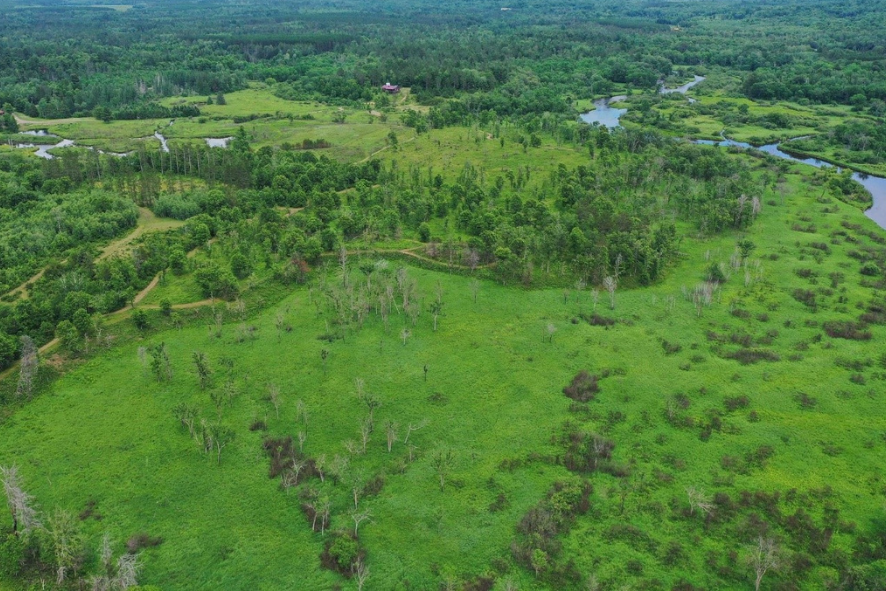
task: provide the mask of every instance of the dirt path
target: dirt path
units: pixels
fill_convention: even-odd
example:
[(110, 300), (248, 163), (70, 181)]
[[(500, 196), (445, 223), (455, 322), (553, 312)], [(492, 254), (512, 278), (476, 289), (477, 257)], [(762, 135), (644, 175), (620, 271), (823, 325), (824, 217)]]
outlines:
[[(389, 144), (374, 152), (359, 163), (364, 163), (369, 161), (372, 158), (378, 154), (390, 148)], [(417, 135), (412, 137), (400, 143), (401, 146), (408, 143), (415, 141), (417, 139)]]
[(20, 114), (14, 114), (14, 118), (19, 125), (30, 126), (39, 126), (46, 127), (54, 125), (82, 122), (90, 120), (92, 118), (75, 118), (53, 119), (34, 119), (28, 118)]
[[(166, 230), (181, 226), (185, 222), (159, 218), (147, 208), (139, 207), (139, 217), (136, 228), (125, 236), (105, 246), (95, 261), (100, 261), (120, 252), (135, 240), (146, 233)], [(10, 296), (21, 296), (26, 300), (29, 296), (27, 289), (28, 285), (37, 281), (44, 275), (46, 267), (6, 294)]]
[(137, 294), (133, 300), (133, 303), (136, 304), (140, 303), (157, 285), (160, 279), (160, 275), (158, 273), (154, 278), (146, 287)]
[(9, 296), (15, 296), (17, 297), (20, 293), (23, 297), (23, 299), (27, 299), (29, 295), (27, 289), (28, 285), (34, 283), (40, 279), (45, 273), (46, 269), (44, 268), (32, 277), (24, 282), (20, 285), (9, 292), (8, 293)]
[(168, 230), (182, 226), (184, 222), (177, 220), (159, 218), (147, 208), (139, 207), (139, 218), (137, 226), (135, 230), (126, 236), (106, 246), (95, 261), (100, 261), (120, 252), (135, 240), (146, 233)]

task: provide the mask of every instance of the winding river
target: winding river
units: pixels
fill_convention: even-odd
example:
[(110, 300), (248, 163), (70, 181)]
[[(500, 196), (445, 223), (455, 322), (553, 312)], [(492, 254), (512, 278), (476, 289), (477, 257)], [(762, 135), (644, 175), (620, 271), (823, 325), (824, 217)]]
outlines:
[[(51, 159), (55, 157), (48, 151), (58, 148), (62, 148), (73, 147), (77, 145), (74, 140), (62, 139), (55, 135), (47, 132), (46, 130), (21, 131), (19, 135), (25, 135), (43, 138), (49, 138), (58, 139), (59, 141), (53, 144), (23, 143), (14, 144), (16, 148), (25, 149), (37, 149), (34, 153), (38, 158)], [(223, 138), (203, 138), (209, 147), (216, 148), (227, 148), (233, 137), (227, 137)], [(160, 142), (162, 151), (168, 153), (170, 152), (167, 138), (158, 131), (152, 136)], [(120, 157), (131, 154), (133, 152), (120, 153), (97, 150), (100, 154), (105, 154)], [(85, 146), (90, 150), (96, 150), (91, 146)]]
[[(873, 196), (873, 206), (864, 213), (882, 228), (886, 229), (886, 178), (855, 172), (851, 177), (864, 187)], [(725, 138), (721, 141), (701, 140), (692, 140), (696, 144), (755, 149), (779, 158), (820, 168), (833, 167), (831, 163), (819, 159), (796, 157), (781, 149), (781, 143), (775, 143), (756, 147), (750, 144)], [(590, 124), (598, 124), (610, 128), (619, 127), (620, 118), (628, 109), (611, 108), (611, 104), (626, 100), (626, 96), (615, 96), (610, 98), (594, 101), (595, 110), (582, 114), (581, 119)], [(659, 92), (663, 94), (677, 93), (684, 94), (692, 87), (702, 82), (706, 78), (696, 75), (693, 81), (676, 88), (660, 87)]]

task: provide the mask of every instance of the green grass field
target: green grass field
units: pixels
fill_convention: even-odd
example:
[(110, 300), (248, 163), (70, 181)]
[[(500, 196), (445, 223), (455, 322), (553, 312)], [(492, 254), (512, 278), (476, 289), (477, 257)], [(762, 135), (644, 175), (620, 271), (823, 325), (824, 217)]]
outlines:
[[(499, 151), (498, 138), (490, 138), (489, 130), (449, 128), (426, 134), (411, 149), (404, 144), (415, 140), (415, 132), (401, 125), (398, 114), (406, 109), (427, 109), (410, 103), (407, 92), (388, 111), (385, 122), (368, 110), (344, 109), (314, 102), (285, 100), (273, 95), (265, 84), (254, 83), (250, 88), (225, 95), (226, 105), (206, 104), (207, 97), (197, 96), (167, 98), (160, 102), (165, 105), (196, 104), (201, 110), (202, 116), (173, 120), (166, 119), (102, 122), (90, 117), (60, 120), (19, 119), (23, 130), (45, 129), (63, 138), (76, 140), (77, 144), (117, 153), (132, 151), (142, 145), (155, 150), (160, 142), (152, 135), (159, 130), (173, 146), (186, 142), (203, 142), (207, 138), (230, 138), (242, 127), (248, 132), (255, 147), (299, 144), (305, 140), (327, 140), (332, 146), (319, 152), (344, 161), (361, 161), (387, 148), (387, 136), (393, 130), (401, 144), (399, 158), (411, 163), (440, 163), (447, 174), (458, 174), (466, 159), (491, 158), (503, 167), (522, 161), (534, 166), (540, 161), (532, 151), (523, 159), (507, 128), (502, 132), (511, 145)], [(828, 105), (806, 106), (788, 102), (759, 102), (735, 96), (736, 80), (714, 71), (702, 86), (690, 92), (698, 102), (693, 106), (684, 100), (664, 100), (654, 107), (654, 111), (674, 124), (670, 132), (699, 139), (718, 139), (722, 132), (732, 139), (757, 145), (825, 133), (848, 118), (861, 116), (848, 107)], [(854, 163), (838, 149), (814, 154), (870, 173), (883, 174), (883, 169)], [(574, 105), (582, 113), (593, 108), (592, 99), (579, 99)], [(572, 148), (544, 156), (555, 157), (571, 162)], [(644, 98), (644, 94), (632, 94), (622, 107), (631, 107)], [(344, 123), (333, 122), (340, 111), (345, 115)], [(250, 117), (255, 118), (238, 124), (234, 119)], [(422, 139), (440, 144), (422, 146)], [(545, 150), (557, 149), (546, 145)]]
[[(410, 268), (426, 310), (440, 288), (445, 312), (434, 332), (430, 313), (424, 312), (414, 325), (393, 313), (389, 332), (373, 313), (362, 328), (332, 343), (321, 340), (330, 320), (316, 288), (294, 288), (264, 310), (252, 302), (244, 319), (228, 312), (219, 338), (207, 312), (179, 331), (153, 311), (151, 336), (129, 339), (73, 368), (36, 399), (16, 410), (0, 428), (0, 463), (19, 463), (28, 488), (44, 510), (59, 506), (79, 514), (91, 501), (102, 518), (81, 522), (93, 543), (109, 530), (118, 544), (138, 532), (163, 538), (161, 545), (145, 550), (142, 582), (165, 589), (324, 589), (355, 584), (319, 566), (325, 537), (313, 532), (301, 509), (300, 494), (313, 487), (332, 500), (332, 529), (353, 529), (350, 481), (383, 475), (384, 487), (358, 503), (372, 515), (358, 530), (371, 573), (366, 589), (428, 589), (489, 574), (501, 590), (510, 579), (522, 589), (554, 588), (514, 562), (509, 549), (519, 520), (555, 483), (579, 478), (548, 458), (565, 452), (555, 440), (566, 420), (615, 441), (614, 461), (630, 467), (630, 479), (594, 473), (591, 508), (561, 539), (580, 573), (627, 585), (657, 579), (671, 585), (681, 576), (706, 589), (720, 581), (704, 562), (707, 552), (748, 551), (733, 526), (678, 516), (689, 487), (738, 497), (740, 491), (800, 491), (800, 498), (782, 502), (786, 514), (804, 506), (819, 521), (821, 505), (803, 500), (802, 493), (829, 486), (840, 517), (864, 531), (882, 510), (880, 464), (886, 420), (881, 414), (883, 373), (876, 366), (886, 329), (874, 325), (870, 342), (835, 339), (823, 334), (824, 321), (854, 319), (873, 296), (848, 253), (870, 241), (854, 231), (855, 245), (839, 234), (842, 220), (877, 230), (859, 211), (836, 201), (820, 202), (796, 166), (778, 190), (764, 195), (763, 213), (746, 236), (755, 243), (748, 282), (738, 269), (700, 312), (684, 295), (702, 281), (711, 262), (729, 263), (740, 235), (682, 241), (683, 257), (663, 282), (647, 289), (617, 290), (614, 310), (604, 290), (595, 306), (590, 290), (529, 290), (482, 281), (475, 304), (469, 277)], [(220, 461), (202, 453), (172, 413), (177, 403), (194, 403), (206, 419), (217, 417), (208, 392), (199, 390), (191, 354), (205, 351), (215, 372), (213, 392), (227, 380), (221, 358), (232, 358), (235, 396), (220, 417), (236, 434)], [(384, 157), (425, 164), (432, 159), (450, 171), (477, 157), (488, 165), (526, 163), (542, 174), (546, 158), (481, 138), (463, 150), (465, 129), (421, 137)], [(304, 431), (306, 455), (349, 458), (342, 483), (313, 479), (286, 493), (268, 475), (269, 462), (261, 447), (264, 437), (296, 436)], [(748, 336), (779, 359), (745, 366), (721, 355), (742, 348), (728, 343), (718, 348), (709, 334)], [(358, 442), (366, 409), (354, 394), (356, 377), (381, 401), (366, 453), (349, 453), (346, 441)], [(604, 377), (596, 400), (577, 410), (561, 391), (582, 368)], [(138, 348), (165, 342), (174, 371), (171, 381), (158, 383), (140, 363)], [(195, 296), (189, 277), (172, 278), (150, 297), (184, 300)], [(762, 446), (771, 446), (771, 458), (745, 471), (732, 469), (724, 457), (741, 458)], [(444, 490), (440, 490), (432, 459), (443, 449), (454, 457)], [(677, 399), (695, 427), (675, 427), (666, 420), (668, 402)], [(664, 546), (674, 539), (684, 544), (679, 573), (662, 558)], [(613, 327), (591, 326), (578, 317), (593, 310), (618, 322)], [(791, 295), (796, 289), (813, 291), (819, 306), (814, 313)], [(396, 421), (400, 440), (388, 454), (383, 424)], [(802, 588), (822, 589), (831, 571), (819, 567)], [(853, 536), (843, 529), (834, 532), (832, 544), (849, 552)], [(735, 589), (753, 585), (752, 571), (741, 563)], [(748, 396), (747, 408), (725, 411), (724, 399)], [(406, 424), (428, 423), (410, 436), (411, 452), (403, 442)], [(268, 399), (269, 383), (280, 389), (279, 415)], [(629, 539), (612, 533), (627, 524), (644, 533)], [(718, 415), (721, 426), (701, 438), (702, 424)], [(838, 359), (861, 363), (857, 371), (836, 365)], [(277, 332), (278, 314), (293, 330)], [(299, 400), (309, 412), (306, 425), (299, 417)], [(267, 432), (249, 430), (259, 420), (267, 422)], [(539, 148), (554, 161), (558, 146)], [(829, 289), (831, 273), (845, 275)], [(242, 337), (254, 325), (256, 338)], [(401, 341), (403, 324), (412, 334)]]

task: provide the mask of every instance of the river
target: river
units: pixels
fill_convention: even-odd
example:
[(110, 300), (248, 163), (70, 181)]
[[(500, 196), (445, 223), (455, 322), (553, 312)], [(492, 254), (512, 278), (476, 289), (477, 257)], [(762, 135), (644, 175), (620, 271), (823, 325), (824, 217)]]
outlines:
[[(581, 119), (587, 123), (592, 124), (596, 123), (609, 128), (613, 128), (619, 126), (621, 116), (626, 113), (628, 109), (613, 108), (611, 104), (625, 101), (627, 97), (623, 95), (619, 95), (608, 98), (600, 99), (593, 102), (595, 110), (580, 115)], [(705, 80), (704, 76), (695, 75), (693, 81), (687, 83), (681, 86), (673, 88), (667, 88), (664, 84), (660, 84), (658, 92), (661, 94), (670, 94), (677, 93), (686, 95), (687, 91)], [(689, 98), (690, 102), (695, 102), (694, 99)]]
[[(851, 177), (864, 187), (873, 197), (873, 206), (864, 213), (882, 228), (886, 229), (886, 178), (855, 172)], [(750, 144), (725, 138), (721, 141), (699, 140), (692, 140), (696, 144), (756, 149), (779, 158), (820, 168), (834, 166), (830, 163), (814, 158), (804, 158), (796, 157), (782, 150), (780, 142), (756, 147)], [(626, 100), (626, 96), (615, 96), (610, 98), (594, 101), (595, 110), (581, 115), (581, 119), (590, 124), (596, 123), (609, 128), (619, 127), (620, 123), (620, 118), (628, 109), (612, 108), (611, 104)], [(696, 75), (693, 81), (676, 88), (667, 88), (661, 85), (659, 92), (663, 94), (677, 93), (684, 94), (690, 89), (704, 80), (704, 77)]]
[[(38, 158), (51, 159), (55, 157), (48, 151), (57, 148), (64, 148), (77, 146), (74, 140), (60, 139), (59, 143), (51, 144), (21, 143), (15, 144), (15, 147), (22, 149), (37, 149), (34, 153)], [(203, 138), (209, 147), (218, 148), (227, 148), (233, 137), (227, 137), (223, 138)], [(22, 132), (19, 134), (43, 138), (57, 138), (59, 137), (49, 133), (45, 130), (30, 131)], [(162, 151), (168, 153), (170, 152), (167, 138), (157, 131), (153, 137), (160, 141)], [(105, 154), (118, 157), (126, 156), (133, 152), (119, 153), (96, 150), (101, 154)], [(95, 150), (90, 146), (85, 147), (90, 150)]]
[[(855, 172), (851, 177), (866, 189), (873, 196), (873, 206), (864, 213), (882, 228), (886, 229), (886, 178)], [(750, 144), (724, 138), (722, 141), (700, 140), (694, 140), (693, 143), (705, 145), (711, 145), (749, 149), (756, 149), (776, 157), (794, 162), (806, 164), (818, 168), (826, 168), (835, 167), (831, 163), (815, 158), (803, 158), (794, 156), (782, 150), (780, 142), (756, 147)]]

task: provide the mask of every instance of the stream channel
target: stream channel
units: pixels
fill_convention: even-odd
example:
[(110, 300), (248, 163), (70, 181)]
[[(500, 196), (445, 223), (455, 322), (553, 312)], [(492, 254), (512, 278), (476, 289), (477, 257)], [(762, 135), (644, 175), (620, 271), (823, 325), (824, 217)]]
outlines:
[[(873, 206), (864, 213), (882, 228), (886, 229), (886, 178), (855, 172), (851, 177), (869, 191), (873, 198)], [(755, 149), (779, 158), (820, 168), (835, 166), (831, 163), (814, 158), (797, 157), (781, 149), (781, 142), (756, 147), (748, 143), (733, 141), (724, 137), (722, 141), (702, 140), (692, 140), (696, 144)], [(594, 101), (595, 109), (580, 116), (583, 121), (590, 124), (598, 124), (610, 128), (619, 127), (620, 118), (628, 109), (615, 108), (609, 105), (627, 100), (627, 96), (616, 96)], [(704, 80), (702, 76), (696, 76), (693, 81), (676, 88), (660, 87), (659, 92), (663, 94), (677, 93), (684, 94), (690, 89)]]

